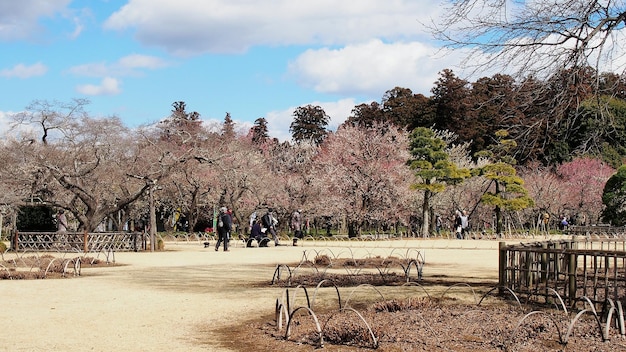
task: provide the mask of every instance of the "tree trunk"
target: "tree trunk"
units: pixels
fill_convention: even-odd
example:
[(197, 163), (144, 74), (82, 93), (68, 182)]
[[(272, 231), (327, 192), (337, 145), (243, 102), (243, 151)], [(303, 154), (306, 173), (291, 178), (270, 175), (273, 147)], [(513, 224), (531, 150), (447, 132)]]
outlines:
[(156, 187), (152, 186), (149, 190), (150, 224), (150, 248), (151, 252), (154, 252), (156, 248), (156, 235), (157, 231), (156, 214), (155, 205), (154, 192)]
[(424, 198), (422, 208), (422, 234), (423, 238), (425, 238), (429, 237), (429, 222), (430, 224), (429, 217), (429, 211), (430, 207), (429, 205), (431, 196), (431, 192), (429, 190), (425, 190)]
[[(498, 235), (502, 234), (503, 228), (502, 219), (501, 208), (498, 204), (495, 208), (496, 222), (496, 234)], [(495, 192), (496, 196), (499, 196), (500, 192), (499, 182), (495, 180), (495, 185), (496, 189)]]
[(198, 213), (197, 209), (198, 197), (199, 190), (197, 187), (192, 193), (191, 203), (189, 207), (188, 214), (187, 212), (186, 216), (188, 223), (187, 233), (191, 233), (193, 232), (198, 221)]
[(348, 237), (350, 238), (357, 237), (357, 225), (355, 221), (349, 221), (348, 226)]

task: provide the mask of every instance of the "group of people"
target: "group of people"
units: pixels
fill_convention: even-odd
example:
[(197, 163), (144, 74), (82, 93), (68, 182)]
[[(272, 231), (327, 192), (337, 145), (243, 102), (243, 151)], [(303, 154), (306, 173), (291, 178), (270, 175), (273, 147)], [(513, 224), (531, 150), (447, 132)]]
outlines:
[[(265, 238), (269, 238), (268, 234), (272, 236), (275, 246), (280, 246), (279, 238), (276, 229), (278, 222), (277, 218), (273, 215), (273, 209), (269, 208), (265, 214), (259, 218), (256, 212), (253, 212), (250, 217), (249, 231), (250, 235), (250, 239), (255, 239), (260, 247), (267, 247), (267, 241), (262, 240)], [(247, 240), (248, 246), (251, 246), (251, 242)]]
[[(272, 208), (268, 208), (267, 212), (263, 216), (259, 217), (256, 211), (251, 214), (249, 222), (249, 238), (247, 242), (248, 246), (251, 246), (251, 240), (255, 239), (260, 247), (266, 247), (271, 238), (274, 242), (275, 246), (281, 246), (277, 230), (278, 221)], [(218, 240), (215, 247), (215, 251), (218, 251), (223, 242), (224, 251), (229, 251), (228, 247), (230, 238), (230, 234), (233, 228), (232, 213), (225, 207), (221, 207), (217, 219), (217, 226)], [(293, 244), (296, 245), (297, 239), (303, 237), (301, 216), (302, 210), (298, 209), (292, 213), (291, 220), (291, 228), (294, 233), (294, 240)]]
[[(456, 210), (455, 212), (452, 231), (454, 232), (457, 239), (464, 239), (470, 229), (469, 223), (469, 219), (467, 211)], [(440, 235), (441, 231), (444, 226), (444, 221), (442, 217), (438, 214), (436, 214), (435, 219), (435, 230), (437, 235)]]

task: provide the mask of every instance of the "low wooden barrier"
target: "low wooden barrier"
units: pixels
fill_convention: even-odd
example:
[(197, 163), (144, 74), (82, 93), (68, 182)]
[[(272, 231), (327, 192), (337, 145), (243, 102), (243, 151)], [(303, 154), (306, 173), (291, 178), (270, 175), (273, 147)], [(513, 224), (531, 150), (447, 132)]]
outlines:
[(85, 232), (21, 232), (15, 231), (12, 236), (11, 241), (11, 249), (17, 251), (33, 250), (34, 251), (44, 251), (65, 252), (70, 251), (85, 252), (94, 252), (107, 251), (111, 250), (116, 252), (125, 251), (133, 251), (146, 250), (147, 246), (147, 234), (136, 232), (95, 232), (91, 233)]
[(570, 235), (584, 235), (588, 236), (596, 234), (619, 235), (626, 233), (626, 227), (622, 226), (620, 227), (616, 226), (612, 226), (605, 224), (599, 224), (595, 225), (571, 225), (566, 228), (564, 232)]
[(626, 297), (626, 238), (594, 238), (573, 236), (571, 239), (511, 245), (500, 242), (499, 265), (499, 285), (502, 291), (508, 289), (530, 301), (544, 300), (545, 303), (552, 303), (558, 294), (565, 303), (572, 306), (586, 298), (600, 306), (607, 304), (608, 300), (621, 303)]

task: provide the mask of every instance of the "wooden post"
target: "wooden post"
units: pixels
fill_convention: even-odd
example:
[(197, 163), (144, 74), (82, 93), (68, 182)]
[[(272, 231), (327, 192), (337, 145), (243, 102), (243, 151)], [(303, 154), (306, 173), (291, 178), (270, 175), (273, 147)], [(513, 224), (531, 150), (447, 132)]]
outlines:
[(568, 278), (569, 302), (572, 306), (576, 301), (576, 292), (577, 288), (576, 281), (577, 259), (577, 256), (574, 252), (569, 255)]
[(503, 287), (506, 287), (506, 264), (507, 260), (506, 256), (507, 252), (506, 248), (506, 244), (504, 241), (500, 241), (499, 244), (499, 285), (499, 294), (503, 294)]
[(548, 248), (548, 244), (544, 242), (543, 244), (542, 242), (542, 247), (543, 251), (541, 255), (541, 267), (540, 280), (543, 284), (547, 282), (548, 274), (548, 267), (549, 269), (548, 262), (548, 256), (547, 252)]
[(15, 230), (12, 239), (12, 246), (13, 250), (17, 252), (19, 249), (19, 240), (18, 242), (19, 231), (17, 230)]

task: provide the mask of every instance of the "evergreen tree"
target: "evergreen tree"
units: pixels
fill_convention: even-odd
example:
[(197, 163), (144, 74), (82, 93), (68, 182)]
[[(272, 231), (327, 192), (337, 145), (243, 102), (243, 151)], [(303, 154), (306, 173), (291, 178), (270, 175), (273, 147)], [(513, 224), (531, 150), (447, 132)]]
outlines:
[(234, 124), (235, 126), (235, 124), (232, 119), (230, 113), (227, 112), (224, 121), (222, 128), (222, 135), (227, 138), (234, 138), (235, 134)]
[(515, 141), (505, 138), (509, 135), (506, 131), (502, 130), (495, 133), (499, 140), (497, 144), (491, 146), (490, 150), (478, 154), (481, 156), (486, 156), (495, 162), (481, 168), (479, 171), (480, 175), (492, 181), (494, 187), (487, 190), (480, 199), (482, 203), (495, 206), (494, 210), (496, 215), (496, 233), (500, 234), (503, 230), (502, 213), (503, 210), (514, 211), (525, 209), (534, 206), (534, 202), (524, 187), (524, 180), (516, 174), (516, 170), (513, 166), (516, 160), (507, 153), (516, 146)]
[(371, 104), (362, 104), (355, 106), (350, 117), (343, 124), (355, 127), (367, 128), (371, 128), (375, 123), (384, 121), (384, 114), (381, 105), (376, 102), (372, 102)]
[(199, 132), (201, 124), (200, 115), (198, 112), (186, 112), (186, 103), (183, 101), (178, 101), (171, 104), (173, 108), (169, 117), (161, 122), (161, 127), (163, 127), (162, 138), (166, 140), (173, 140), (174, 136), (176, 136), (176, 142), (183, 144), (189, 143), (195, 139)]
[(605, 206), (605, 208), (601, 215), (604, 222), (617, 226), (622, 226), (626, 225), (626, 165), (622, 165), (613, 176), (611, 176), (605, 185), (602, 197), (602, 201)]
[(447, 184), (458, 184), (470, 176), (470, 170), (463, 168), (458, 168), (454, 163), (450, 161), (449, 156), (446, 151), (447, 143), (442, 139), (436, 136), (432, 129), (423, 127), (418, 127), (410, 134), (410, 152), (412, 157), (408, 162), (411, 169), (415, 170), (415, 175), (418, 181), (412, 185), (412, 188), (425, 191), (422, 210), (422, 217), (423, 221), (422, 234), (424, 237), (428, 237), (429, 229), (430, 199), (435, 194), (443, 191)]
[(293, 112), (294, 120), (290, 126), (290, 130), (293, 140), (297, 143), (304, 141), (310, 141), (317, 145), (321, 144), (327, 134), (326, 126), (328, 125), (330, 118), (320, 106), (307, 105), (303, 107), (299, 107)]
[(269, 138), (268, 127), (267, 122), (265, 118), (262, 117), (255, 120), (254, 124), (251, 130), (252, 138), (252, 143), (259, 145), (265, 143)]

